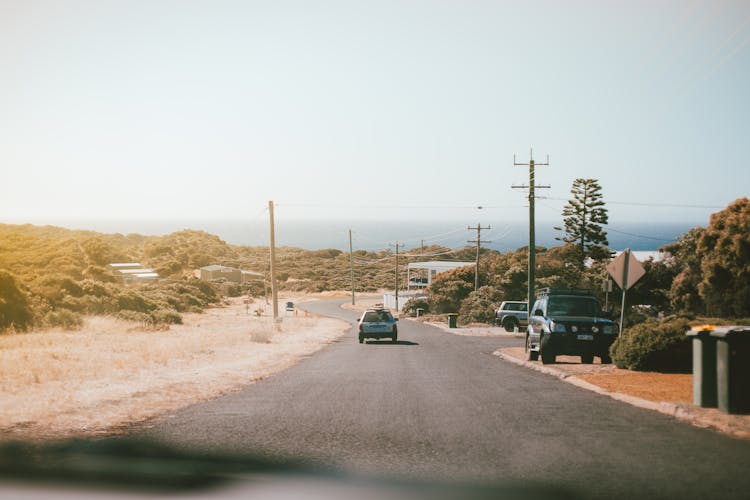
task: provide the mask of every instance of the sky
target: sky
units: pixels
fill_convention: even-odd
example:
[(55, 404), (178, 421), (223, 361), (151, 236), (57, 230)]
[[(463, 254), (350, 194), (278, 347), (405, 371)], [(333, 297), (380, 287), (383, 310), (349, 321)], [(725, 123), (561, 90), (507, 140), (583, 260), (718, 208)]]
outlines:
[(552, 188), (538, 191), (537, 219), (557, 220), (575, 178), (599, 179), (612, 223), (689, 221), (706, 224), (710, 215), (750, 191), (750, 2), (713, 0), (650, 1), (232, 1), (150, 0), (146, 1), (0, 0), (0, 221), (44, 223), (88, 219), (157, 220), (239, 220), (262, 216), (269, 200), (275, 200), (278, 218), (323, 220), (332, 218), (453, 220), (471, 223), (527, 219), (526, 191), (510, 186), (528, 183), (528, 168), (513, 164), (533, 159), (550, 165), (537, 167), (536, 181)]

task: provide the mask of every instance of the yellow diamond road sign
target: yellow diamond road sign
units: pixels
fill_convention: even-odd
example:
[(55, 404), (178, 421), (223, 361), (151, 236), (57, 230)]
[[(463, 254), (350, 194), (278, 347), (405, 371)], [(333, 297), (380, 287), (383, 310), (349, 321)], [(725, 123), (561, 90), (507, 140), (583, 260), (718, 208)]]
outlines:
[(631, 287), (641, 278), (645, 275), (645, 270), (641, 264), (628, 249), (622, 253), (617, 257), (607, 266), (607, 270), (619, 287), (624, 290), (628, 290)]

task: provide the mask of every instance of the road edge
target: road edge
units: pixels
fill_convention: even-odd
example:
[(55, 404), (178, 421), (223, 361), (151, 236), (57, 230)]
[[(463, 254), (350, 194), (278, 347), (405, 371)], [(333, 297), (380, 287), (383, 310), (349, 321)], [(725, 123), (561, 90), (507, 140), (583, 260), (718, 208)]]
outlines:
[(557, 378), (562, 381), (590, 391), (639, 408), (654, 411), (670, 416), (699, 428), (712, 429), (736, 438), (745, 439), (750, 439), (750, 434), (746, 431), (732, 428), (731, 426), (692, 412), (689, 407), (674, 403), (666, 402), (655, 402), (622, 393), (608, 391), (596, 385), (552, 367), (540, 365), (532, 362), (523, 360), (504, 354), (498, 349), (492, 354), (508, 362), (534, 370)]

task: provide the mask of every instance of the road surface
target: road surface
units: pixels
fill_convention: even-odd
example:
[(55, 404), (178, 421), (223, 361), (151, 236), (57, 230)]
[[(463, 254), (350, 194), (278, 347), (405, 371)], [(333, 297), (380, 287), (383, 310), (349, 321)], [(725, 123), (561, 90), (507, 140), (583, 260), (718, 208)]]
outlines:
[[(317, 465), (368, 475), (429, 480), (470, 480), (550, 484), (569, 489), (584, 498), (707, 498), (748, 498), (750, 494), (750, 443), (684, 424), (670, 417), (634, 407), (562, 382), (555, 378), (511, 364), (491, 354), (498, 347), (522, 345), (521, 339), (459, 336), (404, 319), (399, 324), (399, 344), (373, 340), (361, 346), (353, 332), (286, 371), (214, 401), (197, 404), (169, 416), (134, 428), (132, 435), (153, 437), (177, 446), (204, 451), (261, 452), (276, 457), (293, 457)], [(345, 300), (326, 300), (304, 305), (310, 311), (354, 321), (359, 314), (338, 307)]]

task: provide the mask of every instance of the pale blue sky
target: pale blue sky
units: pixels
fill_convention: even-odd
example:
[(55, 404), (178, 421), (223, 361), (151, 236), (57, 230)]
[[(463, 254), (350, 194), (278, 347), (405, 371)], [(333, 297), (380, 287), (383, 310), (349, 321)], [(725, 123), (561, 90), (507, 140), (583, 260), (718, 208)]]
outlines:
[[(551, 166), (538, 168), (537, 181), (552, 185), (538, 205), (539, 219), (556, 219), (576, 177), (596, 177), (602, 184), (612, 223), (638, 220), (706, 222), (709, 213), (750, 192), (750, 1), (449, 1), (140, 1), (0, 0), (0, 221), (56, 222), (67, 218), (236, 219), (257, 217), (271, 198), (278, 202), (280, 218), (447, 218), (469, 222), (526, 218), (524, 194), (509, 185), (528, 181), (526, 169), (513, 166), (513, 153), (526, 162), (532, 145), (538, 161), (549, 155)], [(680, 203), (707, 207), (679, 208)]]

